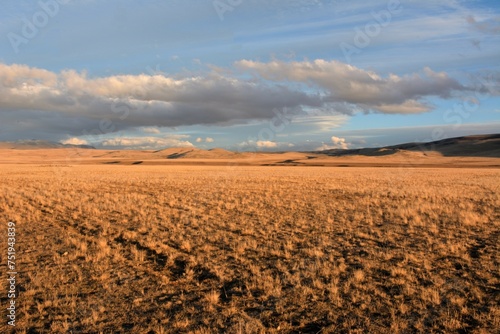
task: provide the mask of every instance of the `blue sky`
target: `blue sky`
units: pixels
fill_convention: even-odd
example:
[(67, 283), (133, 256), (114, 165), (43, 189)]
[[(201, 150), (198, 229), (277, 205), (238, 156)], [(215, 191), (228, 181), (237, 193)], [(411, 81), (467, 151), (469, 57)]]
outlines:
[(5, 0), (0, 15), (0, 140), (42, 139), (70, 143), (85, 143), (104, 148), (155, 149), (172, 146), (221, 147), (236, 150), (307, 150), (377, 146), (413, 141), (426, 141), (461, 135), (500, 132), (500, 3), (496, 1), (435, 1), (387, 0), (383, 1), (311, 0), (177, 0), (167, 1), (57, 0), (23, 1)]

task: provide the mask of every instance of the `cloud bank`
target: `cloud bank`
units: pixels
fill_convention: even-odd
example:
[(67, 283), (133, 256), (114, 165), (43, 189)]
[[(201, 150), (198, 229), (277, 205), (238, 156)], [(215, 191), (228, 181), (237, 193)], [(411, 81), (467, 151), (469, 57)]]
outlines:
[(100, 145), (106, 148), (121, 149), (139, 149), (146, 150), (162, 148), (167, 147), (194, 147), (194, 145), (186, 139), (190, 137), (187, 135), (167, 135), (169, 136), (159, 137), (146, 136), (142, 137), (119, 137), (105, 140), (100, 143)]
[[(84, 72), (66, 70), (56, 73), (47, 70), (17, 64), (9, 65), (0, 63), (0, 119), (3, 124), (9, 124), (10, 130), (29, 133), (37, 131), (58, 135), (62, 138), (77, 137), (88, 134), (100, 135), (135, 128), (150, 134), (160, 134), (159, 128), (198, 125), (225, 125), (243, 123), (252, 120), (271, 120), (276, 116), (277, 110), (293, 110), (293, 115), (350, 115), (359, 111), (392, 114), (410, 114), (426, 112), (433, 108), (425, 98), (437, 96), (444, 99), (452, 98), (455, 94), (469, 89), (446, 73), (424, 68), (421, 72), (400, 76), (392, 74), (385, 76), (334, 60), (330, 61), (319, 59), (312, 61), (293, 62), (273, 61), (267, 63), (245, 60), (236, 62), (234, 68), (216, 69), (204, 75), (182, 76), (177, 75), (169, 76), (158, 74), (120, 75), (92, 78)], [(120, 146), (129, 146), (121, 138)], [(110, 141), (109, 146), (116, 144)]]
[(314, 85), (324, 90), (327, 95), (326, 102), (345, 103), (356, 106), (365, 111), (374, 111), (391, 114), (395, 113), (402, 114), (421, 113), (431, 110), (431, 106), (423, 100), (425, 97), (436, 96), (446, 99), (451, 97), (453, 92), (468, 90), (463, 85), (443, 72), (435, 72), (428, 68), (424, 68), (422, 73), (416, 73), (404, 76), (400, 76), (392, 74), (387, 77), (383, 77), (372, 71), (363, 70), (351, 65), (336, 61), (327, 61), (321, 59), (313, 61), (291, 62), (274, 61), (266, 63), (244, 60), (235, 63), (240, 69), (252, 71), (264, 78), (274, 81), (288, 81)]
[[(60, 130), (73, 134), (81, 134), (79, 130), (96, 128), (105, 132), (114, 132), (124, 129), (139, 127), (171, 127), (201, 124), (223, 124), (229, 122), (259, 119), (272, 119), (275, 109), (288, 108), (300, 110), (305, 107), (321, 107), (323, 103), (320, 97), (299, 91), (295, 91), (282, 85), (273, 85), (227, 77), (212, 73), (202, 77), (196, 76), (177, 79), (159, 75), (123, 75), (100, 78), (88, 78), (86, 73), (78, 73), (69, 69), (57, 74), (46, 70), (20, 65), (10, 65), (0, 64), (0, 113), (30, 113), (34, 111), (41, 116), (47, 113), (59, 116), (64, 122), (51, 124)], [(82, 125), (80, 129), (75, 124), (75, 120)]]

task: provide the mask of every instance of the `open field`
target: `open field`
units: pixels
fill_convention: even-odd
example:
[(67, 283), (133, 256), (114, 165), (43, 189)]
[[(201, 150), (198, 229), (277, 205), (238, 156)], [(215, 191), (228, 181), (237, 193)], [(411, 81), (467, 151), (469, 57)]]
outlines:
[(96, 165), (135, 165), (164, 166), (189, 165), (219, 166), (223, 167), (232, 166), (305, 166), (328, 167), (387, 167), (406, 168), (411, 167), (454, 168), (500, 168), (500, 158), (495, 156), (445, 156), (439, 152), (433, 151), (424, 152), (420, 151), (398, 150), (384, 154), (385, 151), (372, 155), (355, 154), (351, 155), (332, 156), (318, 152), (233, 152), (221, 149), (205, 150), (193, 148), (176, 148), (154, 151), (85, 149), (75, 148), (45, 149), (9, 149), (0, 147), (0, 164), (31, 164), (64, 166), (65, 165), (81, 165), (85, 164)]
[[(52, 165), (48, 164), (5, 164), (0, 166), (0, 214), (2, 218), (1, 271), (6, 272), (6, 223), (10, 220), (16, 223), (18, 282), (17, 333), (24, 333), (183, 333), (376, 333), (453, 332), (492, 333), (500, 329), (500, 169), (448, 168), (346, 168), (324, 167), (137, 165)], [(8, 332), (4, 306), (0, 332)], [(6, 294), (2, 293), (0, 300), (6, 306)]]

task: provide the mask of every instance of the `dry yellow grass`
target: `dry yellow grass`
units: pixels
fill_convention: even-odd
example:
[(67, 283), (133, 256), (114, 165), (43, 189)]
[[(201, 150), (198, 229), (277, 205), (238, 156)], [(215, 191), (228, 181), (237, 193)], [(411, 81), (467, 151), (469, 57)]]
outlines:
[[(19, 287), (17, 332), (22, 333), (112, 333), (123, 332), (146, 333), (365, 333), (462, 332), (491, 333), (500, 328), (500, 252), (500, 169), (433, 169), (281, 167), (135, 166), (68, 166), (2, 165), (0, 177), (0, 210), (4, 234), (9, 219), (17, 223)], [(2, 272), (6, 271), (6, 251), (1, 251)], [(9, 332), (4, 316), (0, 331)], [(6, 250), (6, 237), (1, 237), (1, 249)]]

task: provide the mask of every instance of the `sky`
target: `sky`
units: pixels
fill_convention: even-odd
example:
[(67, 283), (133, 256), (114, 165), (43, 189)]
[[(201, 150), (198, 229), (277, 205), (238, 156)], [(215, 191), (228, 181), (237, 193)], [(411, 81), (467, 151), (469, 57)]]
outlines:
[(70, 144), (85, 144), (107, 149), (160, 149), (170, 147), (222, 148), (239, 151), (301, 151), (373, 147), (409, 142), (423, 142), (464, 135), (500, 133), (500, 3), (496, 0), (373, 0), (369, 1), (343, 0), (46, 0), (35, 1), (3, 0), (0, 15), (0, 141), (40, 139)]

